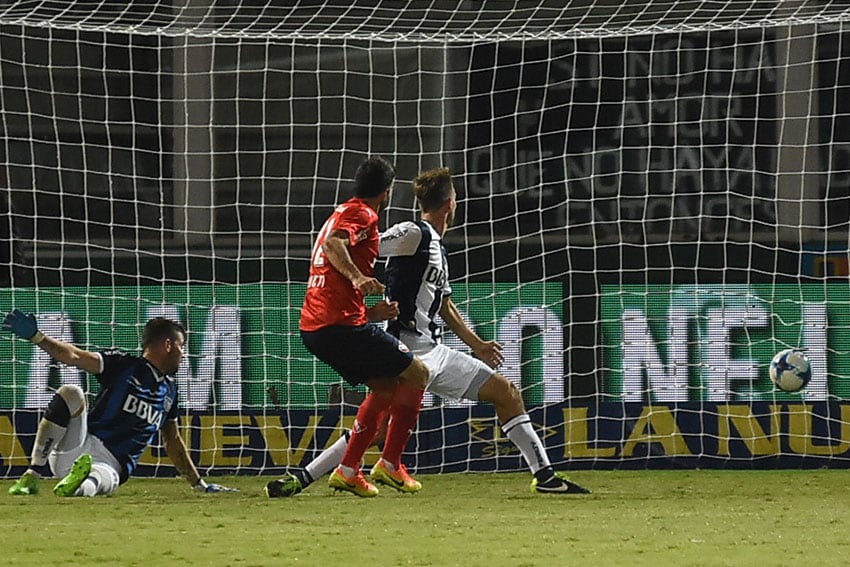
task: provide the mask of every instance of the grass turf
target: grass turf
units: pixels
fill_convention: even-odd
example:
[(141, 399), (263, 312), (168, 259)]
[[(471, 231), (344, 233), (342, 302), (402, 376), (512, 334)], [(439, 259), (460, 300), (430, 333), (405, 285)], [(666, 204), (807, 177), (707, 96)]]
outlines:
[(582, 471), (572, 474), (573, 480), (594, 490), (592, 496), (531, 495), (528, 474), (481, 474), (419, 475), (424, 490), (416, 495), (403, 495), (386, 488), (373, 500), (331, 493), (324, 478), (294, 498), (269, 500), (261, 490), (270, 477), (215, 477), (214, 481), (240, 488), (239, 494), (197, 494), (180, 479), (133, 479), (111, 497), (59, 499), (51, 493), (52, 482), (43, 482), (38, 496), (13, 497), (6, 494), (12, 480), (0, 482), (0, 528), (3, 534), (2, 557), (4, 565), (235, 565), (312, 565), (383, 566), (406, 565), (461, 566), (615, 565), (744, 565), (845, 564), (849, 550), (846, 470), (795, 470), (787, 471)]

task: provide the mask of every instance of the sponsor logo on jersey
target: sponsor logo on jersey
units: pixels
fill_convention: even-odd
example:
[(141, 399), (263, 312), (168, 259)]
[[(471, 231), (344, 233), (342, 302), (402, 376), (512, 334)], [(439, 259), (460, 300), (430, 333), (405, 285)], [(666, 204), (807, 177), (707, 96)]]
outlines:
[(438, 288), (443, 288), (447, 280), (445, 271), (430, 264), (424, 278), (425, 281), (434, 285)]
[(365, 240), (369, 237), (370, 230), (371, 229), (367, 228), (356, 233), (355, 238), (355, 243), (357, 243), (361, 242)]
[(400, 238), (406, 235), (410, 230), (406, 228), (397, 228), (397, 229), (386, 232), (381, 235), (381, 242), (386, 242)]
[(163, 412), (157, 409), (151, 404), (138, 398), (132, 394), (128, 394), (126, 398), (122, 410), (137, 417), (158, 428), (162, 425)]

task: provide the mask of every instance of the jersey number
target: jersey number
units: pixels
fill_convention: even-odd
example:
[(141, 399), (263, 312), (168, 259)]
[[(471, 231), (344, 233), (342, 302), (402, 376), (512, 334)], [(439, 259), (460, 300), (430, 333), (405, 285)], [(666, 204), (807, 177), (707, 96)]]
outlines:
[(325, 266), (325, 256), (322, 247), (323, 242), (334, 226), (335, 221), (335, 217), (331, 216), (324, 224), (317, 237), (311, 256), (311, 262), (313, 266), (320, 267)]

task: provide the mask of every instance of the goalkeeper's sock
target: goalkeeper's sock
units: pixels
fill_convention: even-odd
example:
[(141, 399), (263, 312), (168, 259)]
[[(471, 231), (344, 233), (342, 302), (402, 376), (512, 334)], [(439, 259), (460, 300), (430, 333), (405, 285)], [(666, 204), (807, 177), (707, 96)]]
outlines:
[(41, 465), (31, 465), (27, 470), (35, 474), (38, 479), (51, 478), (53, 474), (49, 464), (45, 463)]
[(83, 482), (76, 492), (77, 497), (78, 496), (92, 497), (98, 494), (98, 483), (97, 479), (90, 475)]
[(390, 419), (384, 448), (381, 456), (387, 462), (393, 465), (394, 469), (398, 469), (401, 463), (401, 455), (417, 422), (425, 389), (402, 383), (397, 387), (392, 399), (392, 404), (390, 408)]
[(43, 417), (40, 422), (37, 430), (35, 442), (32, 450), (31, 457), (32, 468), (41, 474), (38, 467), (42, 467), (46, 465), (49, 454), (62, 439), (68, 427), (64, 427)]
[(351, 436), (350, 430), (341, 435), (332, 445), (324, 450), (301, 471), (294, 472), (299, 478), (304, 488), (318, 478), (330, 473), (341, 463)]
[(390, 405), (391, 399), (384, 396), (378, 396), (371, 391), (359, 408), (351, 433), (350, 439), (340, 464), (345, 467), (345, 471), (359, 470), (361, 461), (367, 449), (372, 443)]
[(522, 414), (507, 421), (502, 427), (505, 434), (519, 449), (530, 469), (533, 474), (548, 467), (551, 471), (550, 461), (541, 440), (534, 430), (532, 426), (530, 417), (526, 414)]
[(31, 455), (31, 463), (35, 466), (40, 466), (45, 464), (50, 453), (64, 437), (71, 419), (71, 413), (67, 401), (58, 393), (52, 396), (44, 415), (38, 426), (35, 441)]

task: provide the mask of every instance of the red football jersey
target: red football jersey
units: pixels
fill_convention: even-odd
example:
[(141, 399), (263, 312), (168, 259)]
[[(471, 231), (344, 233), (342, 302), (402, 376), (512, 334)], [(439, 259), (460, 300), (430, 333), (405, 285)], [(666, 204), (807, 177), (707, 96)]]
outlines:
[(337, 230), (347, 232), (349, 240), (349, 253), (354, 263), (365, 276), (372, 276), (379, 249), (378, 228), (378, 214), (361, 199), (353, 198), (338, 206), (324, 224), (318, 235), (312, 251), (307, 291), (301, 313), (300, 330), (312, 331), (331, 325), (359, 326), (368, 322), (363, 295), (349, 280), (334, 268), (324, 255), (322, 245), (328, 234)]

